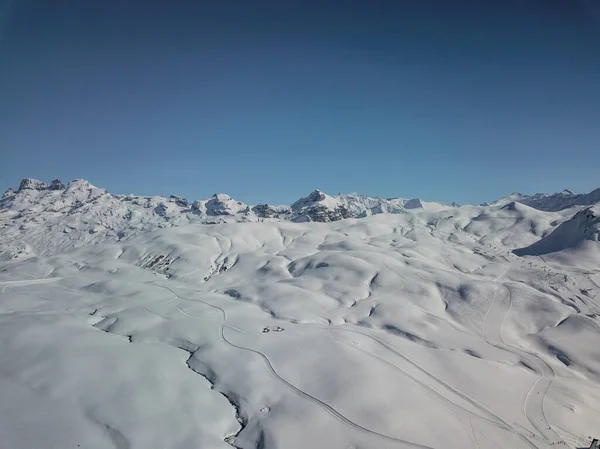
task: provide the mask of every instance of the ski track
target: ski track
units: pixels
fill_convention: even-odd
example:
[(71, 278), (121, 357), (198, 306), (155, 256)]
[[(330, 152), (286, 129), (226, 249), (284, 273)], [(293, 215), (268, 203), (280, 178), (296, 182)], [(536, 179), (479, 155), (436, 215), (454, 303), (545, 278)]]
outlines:
[[(522, 410), (529, 423), (548, 444), (555, 444), (561, 442), (561, 438), (551, 427), (545, 415), (543, 404), (547, 393), (554, 377), (554, 371), (546, 362), (537, 355), (509, 345), (505, 343), (502, 336), (504, 324), (512, 306), (512, 294), (510, 290), (500, 279), (511, 269), (512, 264), (495, 279), (499, 287), (495, 289), (492, 302), (484, 317), (482, 327), (482, 339), (491, 346), (501, 350), (509, 352), (524, 359), (536, 368), (538, 378), (533, 384), (525, 397)], [(507, 292), (506, 301), (498, 300), (498, 290), (503, 287)]]
[[(396, 347), (374, 336), (362, 331), (338, 326), (332, 330), (359, 334), (371, 339), (397, 355), (452, 393), (457, 395), (478, 409), (489, 418), (476, 414), (445, 397), (435, 390), (411, 376), (390, 362), (366, 351), (360, 350), (373, 357), (377, 358), (399, 370), (425, 388), (441, 400), (461, 409), (469, 414), (485, 420), (511, 433), (533, 449), (539, 449), (528, 437), (517, 430), (511, 425), (487, 408), (470, 397), (451, 386), (419, 365), (409, 358)], [(220, 312), (221, 316), (219, 331), (219, 338), (224, 343), (239, 349), (254, 353), (260, 356), (273, 377), (294, 393), (320, 406), (341, 422), (357, 430), (392, 441), (414, 447), (427, 448), (427, 446), (378, 433), (354, 423), (329, 405), (295, 387), (277, 373), (267, 356), (261, 352), (231, 343), (224, 334), (224, 327), (241, 332), (248, 332), (226, 323), (227, 319), (226, 310), (202, 300), (181, 296), (169, 287), (153, 283), (151, 284), (168, 290), (177, 297), (186, 301), (199, 302)], [(331, 331), (331, 326), (306, 324), (300, 326), (317, 328)], [(177, 307), (178, 311), (187, 317), (195, 318), (182, 309)], [(510, 266), (505, 272), (509, 271)]]
[(62, 277), (57, 277), (55, 278), (47, 278), (27, 280), (7, 281), (0, 281), (0, 285), (4, 286), (4, 288), (11, 286), (24, 286), (28, 285), (48, 283), (57, 281), (63, 279)]
[[(418, 387), (437, 398), (448, 411), (452, 408), (466, 414), (466, 423), (463, 427), (474, 447), (481, 449), (472, 421), (473, 416), (510, 432), (533, 449), (540, 448), (528, 438), (536, 438), (536, 434), (516, 423), (509, 424), (486, 407), (448, 384), (410, 359), (398, 348), (384, 340), (361, 330), (348, 328), (348, 324), (341, 326), (310, 324), (299, 324), (303, 326), (327, 330), (335, 340), (378, 360), (398, 371), (416, 383)], [(509, 287), (501, 280), (511, 269), (514, 263), (507, 260), (508, 264), (507, 268), (493, 280), (499, 285), (494, 291), (493, 299), (483, 319), (481, 334), (482, 339), (492, 347), (515, 354), (534, 366), (538, 377), (529, 390), (523, 402), (523, 413), (531, 425), (545, 441), (545, 447), (562, 442), (560, 437), (552, 428), (544, 413), (544, 401), (555, 374), (551, 366), (536, 354), (508, 345), (503, 338), (503, 328), (512, 307), (512, 293)], [(241, 329), (227, 323), (227, 313), (225, 309), (205, 301), (181, 296), (172, 289), (150, 281), (151, 285), (168, 290), (175, 296), (164, 305), (171, 305), (182, 315), (193, 319), (197, 317), (188, 313), (181, 307), (173, 303), (177, 297), (186, 301), (198, 302), (220, 312), (220, 319), (218, 337), (223, 343), (237, 349), (253, 353), (261, 358), (273, 378), (294, 394), (320, 407), (348, 427), (363, 433), (408, 447), (433, 449), (424, 445), (377, 432), (353, 422), (328, 404), (298, 388), (280, 376), (266, 354), (254, 349), (238, 345), (228, 340), (225, 329), (256, 335), (261, 334)], [(390, 361), (350, 344), (336, 336), (335, 332), (348, 332), (362, 335), (381, 345), (401, 358), (448, 391), (474, 406), (481, 414), (472, 411), (453, 401)], [(1, 292), (5, 292), (7, 288), (60, 281), (62, 277), (12, 281), (0, 281)], [(224, 261), (224, 248), (230, 251), (232, 246), (231, 238), (227, 238), (225, 243), (214, 237), (219, 247), (220, 253), (214, 263), (215, 267), (208, 275), (207, 281), (219, 271), (220, 262)], [(372, 285), (378, 274), (376, 273), (370, 283), (369, 293), (365, 299), (370, 298)], [(507, 295), (498, 295), (502, 286), (506, 290)], [(511, 234), (504, 239), (510, 239), (516, 230), (516, 223)], [(150, 312), (168, 320), (168, 318), (146, 308)], [(292, 244), (305, 235), (293, 238)], [(590, 277), (590, 283), (599, 286)], [(545, 260), (540, 257), (543, 263), (547, 265)]]
[[(449, 391), (457, 395), (478, 409), (490, 418), (487, 419), (466, 409), (463, 409), (472, 415), (485, 420), (492, 422), (501, 428), (512, 433), (533, 449), (537, 449), (537, 446), (531, 442), (528, 438), (519, 432), (512, 426), (492, 411), (472, 398), (453, 387), (427, 370), (423, 368), (403, 353), (400, 349), (389, 343), (379, 338), (362, 331), (338, 327), (335, 330), (354, 333), (363, 335), (375, 341), (390, 351), (394, 353), (428, 377), (438, 383)], [(464, 408), (455, 403), (444, 397), (444, 400), (452, 402), (456, 407)]]
[[(180, 295), (170, 288), (159, 284), (152, 284), (168, 290), (179, 298), (188, 301), (199, 302), (220, 312), (219, 339), (226, 344), (232, 347), (258, 355), (264, 362), (271, 376), (279, 382), (290, 391), (300, 397), (319, 406), (332, 416), (349, 427), (360, 432), (380, 438), (392, 442), (397, 443), (405, 447), (428, 449), (435, 449), (428, 446), (377, 432), (353, 422), (328, 404), (296, 387), (278, 374), (267, 355), (257, 350), (238, 345), (228, 340), (225, 334), (225, 327), (234, 330), (238, 329), (226, 324), (227, 318), (226, 310), (220, 307), (202, 300), (184, 297)], [(187, 313), (180, 309), (182, 313), (189, 317), (195, 318)]]

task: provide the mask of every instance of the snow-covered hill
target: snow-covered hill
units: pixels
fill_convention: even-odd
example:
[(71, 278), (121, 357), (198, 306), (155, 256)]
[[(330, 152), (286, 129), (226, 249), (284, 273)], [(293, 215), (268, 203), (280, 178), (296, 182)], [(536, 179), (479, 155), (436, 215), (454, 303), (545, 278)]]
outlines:
[(12, 449), (49, 448), (123, 449), (204, 448), (316, 449), (345, 448), (580, 448), (589, 446), (589, 437), (600, 435), (600, 265), (598, 206), (572, 204), (549, 212), (512, 198), (484, 206), (450, 206), (416, 200), (372, 198), (354, 194), (328, 195), (318, 190), (288, 206), (245, 205), (221, 193), (205, 200), (113, 195), (80, 179), (67, 184), (23, 180), (20, 190), (7, 192), (0, 203), (0, 443)]
[(564, 222), (548, 235), (525, 248), (515, 250), (516, 255), (527, 255), (546, 256), (550, 260), (559, 258), (562, 264), (574, 265), (592, 269), (600, 267), (600, 207), (592, 206), (579, 211), (570, 219)]

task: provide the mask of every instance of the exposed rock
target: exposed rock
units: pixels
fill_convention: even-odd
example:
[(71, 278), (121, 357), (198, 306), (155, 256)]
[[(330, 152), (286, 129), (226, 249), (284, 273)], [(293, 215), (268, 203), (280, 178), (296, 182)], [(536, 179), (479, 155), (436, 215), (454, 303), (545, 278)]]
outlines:
[(165, 217), (167, 216), (168, 208), (166, 204), (161, 202), (161, 203), (157, 205), (154, 209), (154, 212), (158, 215)]
[(192, 203), (191, 208), (192, 210), (197, 213), (204, 213), (206, 209), (205, 206), (205, 202), (198, 200), (196, 200)]
[(314, 190), (308, 197), (302, 198), (292, 204), (291, 208), (293, 215), (292, 220), (299, 222), (313, 221), (316, 222), (327, 222), (336, 221), (345, 218), (349, 218), (352, 216), (347, 207), (340, 199), (325, 194), (318, 190)]
[(423, 209), (423, 205), (421, 200), (418, 198), (413, 198), (415, 199), (410, 199), (405, 202), (404, 204), (404, 208), (409, 209)]
[(48, 187), (49, 190), (64, 190), (65, 188), (64, 182), (63, 184), (60, 180), (61, 179), (53, 179)]
[(346, 218), (351, 218), (347, 208), (343, 206), (339, 206), (334, 208), (329, 208), (324, 205), (318, 204), (310, 207), (305, 211), (304, 215), (309, 218), (309, 221), (320, 222), (330, 222), (340, 220)]
[(183, 207), (189, 207), (189, 203), (188, 200), (180, 196), (174, 195), (170, 195), (170, 200), (173, 200), (178, 206)]
[(252, 210), (258, 217), (265, 218), (278, 218), (279, 216), (278, 211), (273, 207), (267, 204), (258, 204), (252, 208)]
[(326, 195), (322, 192), (319, 190), (315, 190), (309, 195), (307, 199), (313, 202), (316, 202), (324, 200), (326, 197)]
[(26, 190), (45, 190), (49, 187), (43, 182), (35, 179), (29, 178), (24, 178), (21, 182), (19, 187), (19, 191)]
[(234, 215), (245, 210), (249, 207), (243, 203), (234, 200), (226, 194), (215, 194), (205, 203), (206, 213), (208, 215), (216, 216), (223, 215)]

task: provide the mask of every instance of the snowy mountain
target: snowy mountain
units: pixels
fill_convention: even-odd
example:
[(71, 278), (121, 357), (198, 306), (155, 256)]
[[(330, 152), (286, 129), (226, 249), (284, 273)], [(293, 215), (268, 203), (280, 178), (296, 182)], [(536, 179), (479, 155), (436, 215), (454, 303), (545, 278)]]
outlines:
[(576, 194), (567, 188), (561, 192), (553, 194), (545, 194), (539, 193), (532, 195), (524, 195), (519, 193), (515, 193), (491, 203), (483, 203), (482, 205), (498, 204), (502, 202), (511, 202), (516, 201), (539, 210), (548, 211), (558, 211), (575, 206), (587, 206), (597, 204), (600, 200), (600, 188), (586, 194)]
[[(62, 249), (110, 240), (122, 240), (150, 230), (193, 223), (212, 224), (232, 222), (251, 222), (276, 220), (329, 222), (352, 217), (361, 217), (375, 214), (402, 213), (409, 209), (420, 209), (443, 208), (437, 203), (427, 203), (416, 200), (370, 198), (356, 194), (331, 196), (317, 191), (289, 206), (275, 206), (264, 204), (249, 206), (224, 194), (216, 194), (207, 199), (190, 202), (184, 198), (172, 194), (169, 198), (157, 196), (114, 195), (83, 180), (73, 180), (66, 186), (57, 178), (48, 184), (38, 180), (27, 178), (22, 180), (18, 190), (7, 189), (0, 201), (0, 226), (5, 230), (0, 237), (0, 253), (5, 257), (29, 254), (28, 245), (47, 240), (49, 235), (54, 235), (52, 250)], [(73, 230), (85, 231), (84, 236), (73, 234)], [(16, 239), (22, 240), (18, 245)]]
[[(371, 215), (455, 211), (449, 215), (462, 216), (480, 212), (477, 207), (449, 205), (415, 199), (393, 198), (386, 199), (355, 194), (329, 195), (318, 190), (288, 206), (274, 206), (266, 204), (251, 206), (223, 194), (216, 194), (207, 199), (193, 201), (174, 195), (167, 197), (154, 196), (114, 195), (81, 179), (69, 182), (66, 187), (58, 178), (48, 184), (27, 177), (21, 183), (17, 192), (9, 188), (0, 201), (0, 258), (22, 257), (32, 253), (32, 247), (44, 247), (44, 253), (95, 243), (125, 240), (155, 229), (192, 224), (208, 224), (269, 221), (315, 222), (327, 223), (349, 218), (363, 218)], [(520, 220), (529, 220), (530, 232), (519, 234), (523, 243), (533, 243), (525, 237), (530, 234), (541, 237), (540, 232), (553, 229), (558, 223), (550, 225), (549, 221), (562, 221), (579, 210), (577, 206), (566, 207), (569, 202), (591, 202), (599, 190), (586, 195), (560, 194), (565, 200), (560, 206), (556, 195), (544, 196), (526, 197), (515, 194), (491, 204), (517, 211), (515, 204), (531, 203), (529, 207), (554, 205), (561, 214), (548, 220), (533, 211), (521, 214)], [(463, 227), (477, 230), (477, 223), (464, 222)], [(493, 210), (482, 206), (486, 212), (481, 217)], [(51, 244), (39, 245), (51, 238)], [(525, 215), (535, 215), (536, 219), (532, 220)], [(475, 222), (481, 218), (471, 217)], [(492, 237), (480, 235), (487, 239)]]
[(526, 255), (545, 256), (551, 260), (559, 258), (563, 264), (584, 266), (590, 269), (600, 267), (600, 206), (592, 206), (579, 211), (570, 219), (562, 223), (553, 231), (528, 247), (516, 250), (515, 254), (522, 256)]
[(199, 447), (213, 449), (450, 448), (575, 449), (587, 447), (600, 430), (600, 275), (600, 205), (582, 205), (569, 199), (544, 211), (550, 200), (527, 204), (512, 196), (489, 205), (461, 206), (398, 198), (384, 199), (352, 194), (329, 195), (317, 190), (289, 206), (247, 205), (221, 193), (196, 202), (180, 197), (114, 195), (83, 180), (45, 183), (27, 178), (17, 191), (8, 190), (0, 201), (0, 431), (2, 444), (13, 449), (56, 447), (152, 449)]

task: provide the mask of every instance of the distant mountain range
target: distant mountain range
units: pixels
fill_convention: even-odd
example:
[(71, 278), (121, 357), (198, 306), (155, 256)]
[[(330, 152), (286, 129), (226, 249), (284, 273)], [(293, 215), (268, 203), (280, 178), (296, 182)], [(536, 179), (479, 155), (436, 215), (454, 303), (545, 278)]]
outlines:
[(66, 185), (57, 179), (47, 184), (38, 180), (27, 178), (22, 180), (18, 190), (7, 189), (0, 201), (0, 253), (9, 258), (28, 252), (27, 245), (37, 246), (36, 242), (47, 241), (49, 236), (56, 236), (44, 247), (60, 249), (108, 240), (119, 241), (146, 231), (192, 223), (208, 224), (271, 221), (312, 222), (332, 222), (349, 218), (358, 218), (381, 214), (408, 214), (420, 212), (436, 215), (457, 215), (451, 210), (468, 208), (474, 222), (485, 216), (489, 208), (508, 207), (517, 203), (545, 212), (564, 211), (570, 216), (587, 206), (600, 202), (600, 188), (587, 194), (575, 194), (568, 190), (552, 195), (539, 194), (533, 195), (512, 194), (496, 201), (476, 206), (449, 205), (417, 199), (368, 197), (358, 194), (329, 195), (317, 190), (287, 206), (277, 206), (265, 204), (249, 205), (220, 193), (206, 199), (193, 201), (174, 195), (169, 197), (153, 196), (119, 195), (112, 194), (81, 179), (71, 181)]
[(513, 201), (521, 203), (539, 210), (552, 212), (561, 210), (575, 206), (583, 206), (592, 205), (600, 202), (600, 187), (586, 194), (575, 194), (570, 190), (566, 189), (561, 192), (553, 194), (547, 194), (537, 193), (533, 195), (525, 195), (518, 193), (514, 193), (508, 196), (490, 203), (482, 203), (483, 206)]

